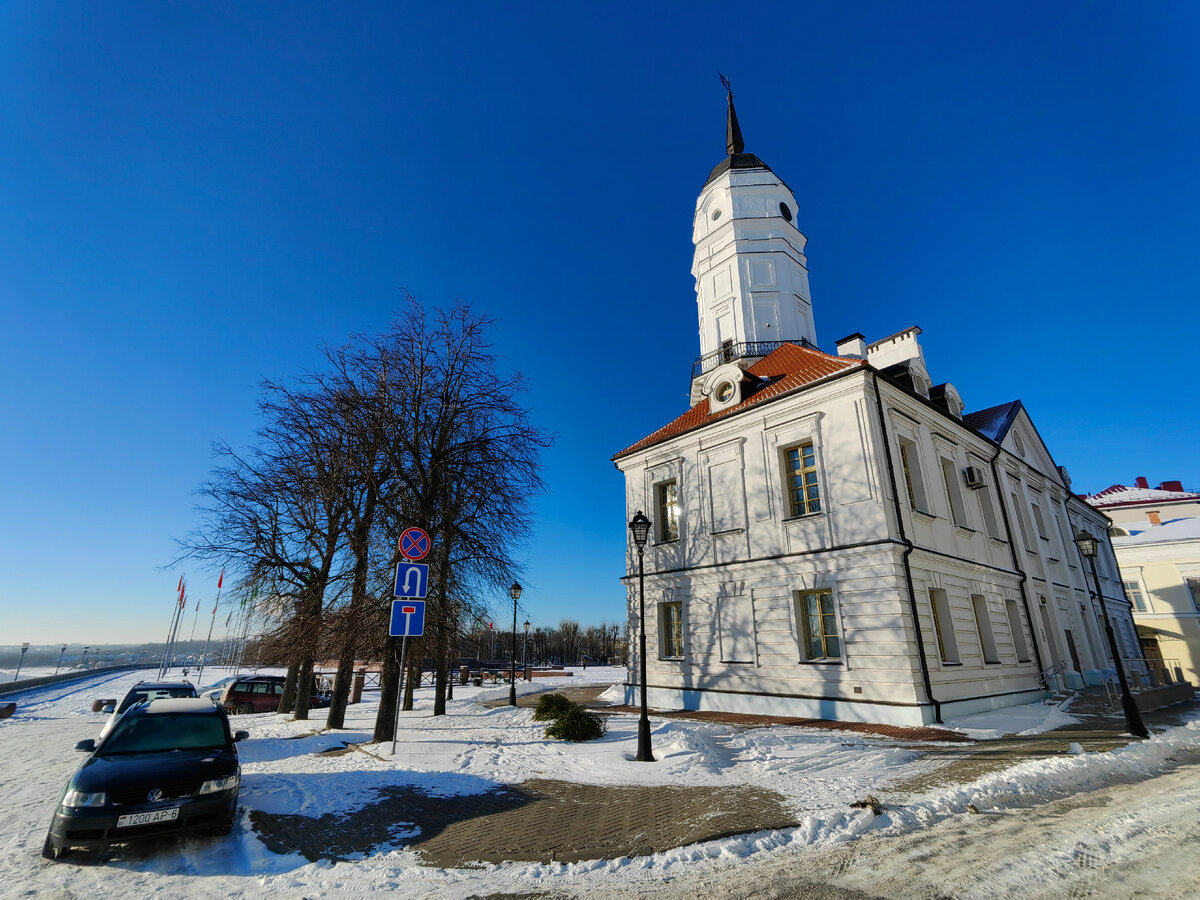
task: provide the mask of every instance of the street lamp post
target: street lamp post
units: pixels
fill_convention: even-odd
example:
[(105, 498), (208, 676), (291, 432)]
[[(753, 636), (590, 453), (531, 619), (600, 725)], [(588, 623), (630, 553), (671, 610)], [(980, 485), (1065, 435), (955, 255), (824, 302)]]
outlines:
[(640, 665), (640, 712), (636, 761), (656, 761), (651, 748), (647, 701), (646, 627), (644, 601), (644, 562), (643, 555), (651, 524), (650, 520), (639, 510), (629, 524), (638, 555), (639, 580), (640, 632), (639, 643)]
[(1080, 530), (1073, 539), (1082, 555), (1088, 560), (1097, 599), (1100, 605), (1103, 615), (1109, 645), (1121, 689), (1122, 701), (1128, 731), (1137, 737), (1148, 738), (1150, 734), (1143, 722), (1135, 701), (1132, 696), (1122, 664), (1118, 647), (1105, 600), (1101, 592), (1095, 561), (1098, 551), (1099, 540), (1087, 532)]
[(14, 682), (17, 680), (21, 666), (23, 663), (24, 656), (30, 646), (29, 642), (24, 642), (21, 646), (21, 654), (16, 671), (14, 675)]
[(524, 678), (527, 682), (531, 680), (528, 649), (530, 623), (527, 619), (524, 623), (524, 647), (523, 652)]
[(66, 644), (61, 645), (60, 656), (56, 665), (56, 669), (54, 675), (57, 675), (60, 667), (63, 655), (67, 646), (69, 646)]
[(80, 665), (80, 669), (86, 669), (86, 665), (87, 655), (89, 651), (89, 648), (85, 646), (83, 649), (83, 654)]
[(516, 645), (517, 607), (522, 591), (522, 587), (518, 582), (514, 582), (509, 592), (514, 604), (513, 624), (512, 629), (510, 683), (509, 705), (515, 707), (516, 703), (515, 672)]

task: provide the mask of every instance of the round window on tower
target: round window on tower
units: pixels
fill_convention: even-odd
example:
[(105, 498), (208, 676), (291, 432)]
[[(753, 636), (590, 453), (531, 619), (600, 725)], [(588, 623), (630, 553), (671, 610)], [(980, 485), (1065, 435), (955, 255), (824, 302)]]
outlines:
[(718, 208), (718, 209), (714, 210), (711, 217), (713, 221), (717, 221), (722, 215), (722, 210)]
[(723, 381), (717, 387), (715, 393), (716, 400), (720, 403), (726, 403), (733, 399), (735, 391), (735, 387), (732, 381)]
[(786, 204), (781, 202), (779, 205), (780, 213), (784, 219), (789, 222), (792, 222), (793, 216), (791, 210)]

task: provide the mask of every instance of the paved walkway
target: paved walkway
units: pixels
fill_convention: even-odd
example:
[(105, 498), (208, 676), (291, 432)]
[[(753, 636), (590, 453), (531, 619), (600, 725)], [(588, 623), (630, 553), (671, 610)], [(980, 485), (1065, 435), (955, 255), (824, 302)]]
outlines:
[[(644, 855), (742, 833), (798, 825), (779, 794), (756, 788), (725, 788), (596, 786), (536, 779), (474, 796), (434, 797), (408, 786), (385, 789), (379, 801), (345, 816), (327, 815), (316, 818), (251, 811), (251, 823), (268, 847), (278, 853), (299, 852), (311, 860), (348, 858), (385, 847), (404, 847), (418, 852), (427, 865), (452, 868), (505, 860), (562, 862)], [(1070, 753), (1072, 742), (1092, 751), (1113, 749), (1134, 739), (1124, 733), (1124, 717), (1107, 709), (1102, 692), (1086, 691), (1077, 696), (1069, 710), (1082, 721), (1044, 734), (956, 744), (927, 742), (940, 738), (926, 737), (912, 748), (942, 758), (945, 764), (931, 772), (895, 786), (887, 792), (890, 799), (944, 784), (962, 783), (1026, 760)], [(1176, 725), (1198, 713), (1200, 702), (1195, 701), (1143, 714), (1148, 727)], [(738, 717), (741, 727), (767, 727), (777, 723), (769, 717)], [(593, 688), (565, 690), (578, 702), (596, 703)], [(537, 703), (534, 697), (518, 700), (523, 707)], [(804, 723), (823, 728), (831, 723), (808, 721)]]

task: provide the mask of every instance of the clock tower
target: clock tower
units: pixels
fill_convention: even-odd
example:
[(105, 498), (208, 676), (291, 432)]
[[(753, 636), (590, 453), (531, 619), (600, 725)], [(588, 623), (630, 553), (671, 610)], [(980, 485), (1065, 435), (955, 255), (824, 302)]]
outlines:
[(692, 268), (697, 294), (701, 356), (695, 375), (702, 376), (722, 364), (737, 361), (747, 366), (776, 348), (781, 341), (815, 346), (816, 339), (804, 250), (807, 239), (794, 224), (799, 207), (790, 188), (758, 157), (745, 151), (731, 91), (728, 95), (726, 157), (712, 170), (697, 200), (693, 227), (694, 259)]

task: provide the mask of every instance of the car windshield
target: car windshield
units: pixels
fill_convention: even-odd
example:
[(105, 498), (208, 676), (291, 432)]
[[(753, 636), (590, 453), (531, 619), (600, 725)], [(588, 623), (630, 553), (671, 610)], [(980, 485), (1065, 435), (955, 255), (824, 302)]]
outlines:
[(182, 715), (166, 715), (138, 716), (123, 719), (102, 747), (101, 755), (117, 755), (158, 752), (174, 750), (190, 750), (223, 747), (227, 741), (226, 730), (220, 716), (204, 714), (186, 714)]
[(149, 688), (132, 690), (122, 701), (116, 712), (120, 713), (138, 703), (152, 700), (174, 698), (188, 698), (197, 696), (192, 686), (167, 688)]

